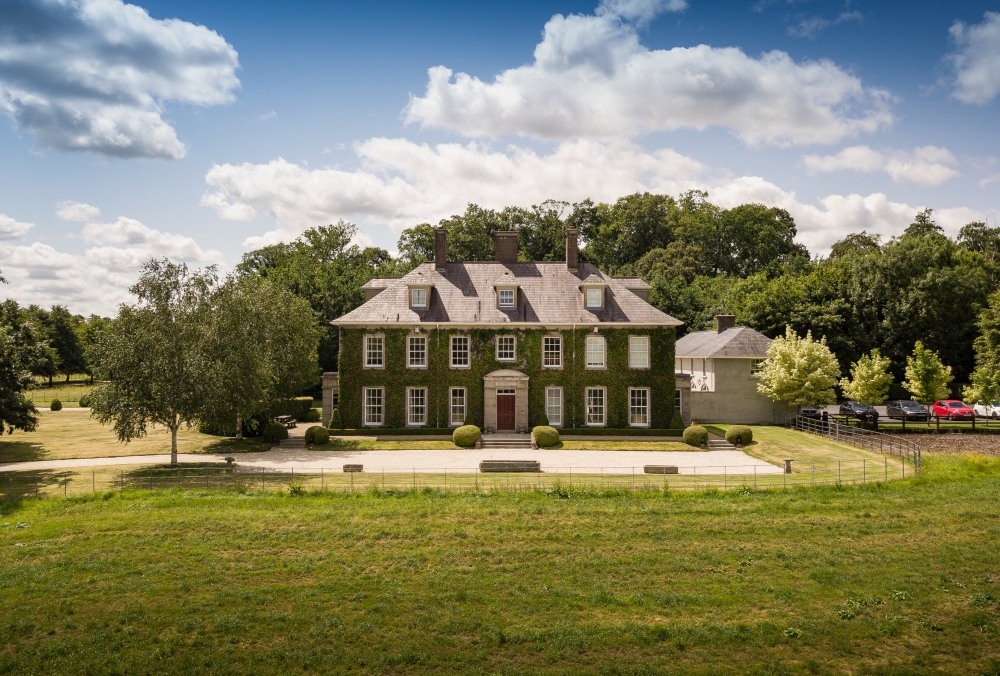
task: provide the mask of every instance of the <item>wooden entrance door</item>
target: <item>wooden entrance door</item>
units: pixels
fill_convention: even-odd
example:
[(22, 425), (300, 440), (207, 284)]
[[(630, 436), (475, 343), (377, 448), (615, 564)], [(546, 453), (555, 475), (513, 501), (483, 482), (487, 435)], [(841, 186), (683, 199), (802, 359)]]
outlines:
[(511, 394), (497, 394), (497, 429), (511, 431), (515, 430), (515, 395)]

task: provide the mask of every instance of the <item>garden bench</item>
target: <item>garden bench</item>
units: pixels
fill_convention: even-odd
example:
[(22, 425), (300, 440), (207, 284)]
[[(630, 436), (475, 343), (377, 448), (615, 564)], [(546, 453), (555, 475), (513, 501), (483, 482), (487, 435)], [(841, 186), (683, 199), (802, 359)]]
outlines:
[(348, 473), (354, 473), (363, 472), (363, 464), (343, 464), (343, 472)]
[(275, 417), (275, 422), (284, 425), (287, 429), (291, 429), (297, 427), (296, 421), (294, 417), (290, 415), (283, 415)]
[(644, 473), (649, 474), (678, 474), (678, 466), (660, 465), (644, 465)]
[(480, 462), (479, 468), (480, 472), (499, 472), (503, 473), (514, 472), (541, 472), (540, 461), (524, 460), (484, 460)]

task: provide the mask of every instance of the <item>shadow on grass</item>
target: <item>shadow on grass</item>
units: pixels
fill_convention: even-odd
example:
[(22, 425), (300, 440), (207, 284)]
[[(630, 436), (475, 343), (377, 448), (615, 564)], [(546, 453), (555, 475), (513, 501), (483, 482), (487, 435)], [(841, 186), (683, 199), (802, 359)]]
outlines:
[(246, 438), (238, 440), (231, 437), (218, 437), (217, 439), (207, 444), (199, 451), (193, 451), (196, 453), (205, 453), (218, 454), (259, 452), (268, 451), (272, 446), (258, 437)]
[(9, 505), (23, 500), (54, 495), (69, 494), (69, 483), (79, 476), (73, 470), (35, 470), (30, 471), (7, 472), (0, 475), (0, 503)]
[(0, 441), (0, 463), (21, 462), (27, 462), (47, 459), (46, 456), (48, 452), (41, 443), (25, 441)]

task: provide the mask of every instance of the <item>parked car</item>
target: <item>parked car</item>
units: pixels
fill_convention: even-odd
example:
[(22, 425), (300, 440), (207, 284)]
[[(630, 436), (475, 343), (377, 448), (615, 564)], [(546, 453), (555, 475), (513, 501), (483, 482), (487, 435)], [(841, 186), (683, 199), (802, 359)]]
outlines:
[(887, 402), (887, 417), (891, 419), (904, 420), (914, 420), (925, 421), (929, 419), (930, 415), (927, 407), (911, 400), (896, 400)]
[(1000, 402), (992, 402), (988, 403), (978, 402), (972, 407), (977, 416), (995, 419), (1000, 418)]
[(805, 418), (820, 420), (822, 419), (822, 413), (815, 408), (808, 407), (804, 407), (800, 409), (799, 416)]
[(975, 412), (970, 406), (959, 400), (939, 400), (934, 403), (932, 407), (932, 415), (949, 419), (947, 420), (964, 419), (971, 419), (975, 417)]
[(862, 420), (868, 421), (877, 419), (878, 414), (874, 407), (868, 404), (864, 404), (856, 401), (848, 401), (841, 404), (839, 413), (843, 416), (853, 417)]

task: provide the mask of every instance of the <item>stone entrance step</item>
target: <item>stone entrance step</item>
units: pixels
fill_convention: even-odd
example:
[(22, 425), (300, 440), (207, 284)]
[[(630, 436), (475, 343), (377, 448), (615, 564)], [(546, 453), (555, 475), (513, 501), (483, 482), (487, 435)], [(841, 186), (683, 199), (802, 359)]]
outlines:
[(306, 448), (305, 437), (291, 437), (287, 439), (281, 440), (278, 445), (281, 448)]
[(735, 446), (726, 441), (725, 439), (709, 437), (707, 444), (709, 451), (714, 451), (735, 450)]
[(531, 449), (531, 436), (528, 434), (486, 434), (481, 437), (481, 446), (485, 449)]

